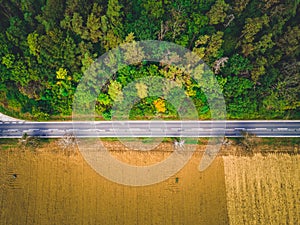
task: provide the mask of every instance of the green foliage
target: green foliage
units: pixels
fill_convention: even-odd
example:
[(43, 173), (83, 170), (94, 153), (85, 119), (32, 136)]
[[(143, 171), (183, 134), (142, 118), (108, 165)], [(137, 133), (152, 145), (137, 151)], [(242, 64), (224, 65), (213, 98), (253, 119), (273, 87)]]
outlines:
[(94, 43), (97, 43), (101, 37), (102, 36), (102, 32), (100, 30), (101, 26), (101, 22), (99, 17), (98, 17), (92, 13), (88, 16), (87, 23), (87, 24), (86, 28), (87, 32), (82, 34), (86, 34), (84, 36), (85, 39), (90, 40)]
[[(225, 57), (229, 59), (220, 70), (217, 79), (223, 91), (230, 118), (262, 118), (299, 117), (299, 42), (300, 32), (298, 21), (299, 0), (280, 1), (276, 0), (238, 0), (234, 1), (214, 0), (201, 1), (175, 0), (156, 1), (152, 0), (123, 1), (117, 0), (99, 1), (69, 0), (23, 1), (1, 1), (0, 13), (1, 21), (0, 30), (0, 108), (5, 108), (14, 114), (25, 115), (31, 119), (45, 120), (53, 116), (71, 115), (74, 93), (83, 74), (97, 58), (109, 50), (121, 44), (125, 56), (121, 59), (131, 65), (123, 67), (104, 85), (98, 98), (94, 99), (94, 93), (98, 87), (96, 82), (90, 81), (90, 89), (84, 91), (84, 95), (79, 96), (87, 108), (94, 104), (99, 116), (107, 119), (111, 118), (111, 109), (114, 102), (122, 100), (122, 88), (139, 78), (148, 77), (161, 77), (174, 81), (194, 102), (201, 118), (210, 118), (210, 111), (204, 91), (213, 92), (214, 88), (204, 84), (203, 80), (209, 84), (212, 80), (206, 79), (202, 65), (197, 66), (196, 79), (201, 80), (200, 84), (191, 78), (189, 74), (174, 66), (143, 61), (145, 54), (144, 49), (139, 46), (138, 40), (162, 40), (176, 43), (192, 50), (211, 67)], [(142, 97), (131, 112), (132, 118), (150, 117), (156, 115), (177, 118), (176, 108), (162, 98), (151, 96), (152, 93), (161, 93), (162, 89), (149, 78), (149, 83), (138, 82), (129, 95)], [(112, 57), (103, 64), (109, 68), (116, 65), (118, 59)], [(99, 71), (95, 70), (91, 75), (96, 79)], [(134, 44), (134, 48), (123, 47), (128, 43)], [(172, 87), (167, 86), (163, 88), (166, 94)], [(175, 54), (171, 57), (176, 61), (179, 56)], [(177, 101), (184, 107), (181, 99)]]
[[(56, 27), (59, 22), (63, 17), (64, 13), (64, 0), (49, 0), (44, 3), (46, 4), (42, 6), (42, 12), (35, 18), (45, 27), (46, 31), (49, 31)], [(55, 9), (55, 13), (54, 11)]]
[(15, 56), (12, 54), (8, 54), (2, 57), (2, 64), (6, 66), (8, 69), (13, 68), (15, 61)]
[(287, 56), (292, 56), (299, 55), (300, 47), (299, 48), (300, 36), (300, 31), (299, 24), (298, 26), (292, 27), (287, 27), (287, 31), (283, 33), (283, 34), (278, 43), (279, 46), (282, 52)]
[(229, 8), (229, 4), (226, 4), (224, 0), (217, 0), (215, 4), (212, 6), (210, 10), (207, 14), (207, 17), (208, 15), (210, 21), (209, 24), (214, 25), (224, 22), (224, 21), (226, 17), (226, 12)]
[(102, 28), (104, 35), (103, 34), (103, 39), (102, 43), (106, 51), (107, 50), (117, 47), (122, 41), (123, 37), (123, 29), (122, 18), (123, 14), (121, 10), (123, 7), (119, 2), (118, 0), (109, 0), (108, 3), (106, 15), (102, 17)]
[(110, 97), (114, 102), (116, 100), (121, 101), (122, 99), (122, 86), (119, 82), (115, 81), (111, 81), (111, 82), (108, 89), (108, 93)]
[(267, 63), (267, 59), (262, 56), (261, 56), (256, 59), (255, 65), (252, 71), (251, 72), (251, 76), (254, 81), (257, 82), (260, 76), (264, 74), (265, 74), (266, 69), (265, 66)]
[(108, 95), (104, 93), (100, 93), (98, 97), (98, 102), (102, 105), (107, 106), (111, 105), (112, 102)]
[(193, 50), (200, 58), (204, 59), (205, 62), (209, 63), (218, 58), (222, 57), (223, 53), (222, 49), (221, 49), (223, 42), (222, 38), (224, 33), (220, 31), (218, 31), (218, 32), (211, 35), (212, 36), (206, 35), (200, 36), (198, 40), (195, 42), (195, 46)]
[(38, 57), (39, 55), (40, 50), (40, 46), (38, 41), (38, 37), (39, 37), (38, 33), (35, 32), (33, 33), (28, 34), (27, 39), (27, 41), (30, 53), (35, 56)]
[(252, 18), (248, 18), (247, 17), (246, 22), (242, 31), (242, 44), (241, 42), (242, 47), (242, 51), (245, 56), (248, 56), (253, 50), (254, 49), (253, 42), (255, 38), (255, 35), (262, 29), (264, 25), (268, 25), (269, 21), (269, 17), (266, 15), (265, 15), (261, 17)]
[(229, 58), (229, 59), (225, 66), (225, 67), (222, 68), (221, 71), (224, 75), (238, 75), (243, 72), (245, 72), (252, 69), (251, 65), (250, 64), (250, 60), (238, 54), (236, 54)]
[(136, 83), (136, 85), (137, 93), (138, 97), (142, 99), (142, 98), (146, 98), (148, 94), (147, 93), (147, 85), (146, 85), (143, 83)]
[(224, 96), (226, 100), (227, 112), (231, 118), (255, 118), (257, 110), (258, 104), (256, 96), (254, 89), (254, 83), (249, 80), (244, 78), (232, 77), (228, 76), (226, 84), (224, 87)]
[(275, 44), (272, 40), (272, 36), (273, 36), (271, 32), (270, 34), (269, 34), (262, 36), (261, 40), (259, 41), (255, 47), (255, 52), (259, 52), (263, 54), (269, 49), (273, 47)]
[(11, 43), (19, 48), (23, 48), (24, 47), (26, 34), (25, 27), (26, 29), (24, 22), (18, 17), (11, 17), (9, 20), (10, 24), (11, 25), (7, 28), (5, 33), (6, 33), (7, 40), (11, 42)]

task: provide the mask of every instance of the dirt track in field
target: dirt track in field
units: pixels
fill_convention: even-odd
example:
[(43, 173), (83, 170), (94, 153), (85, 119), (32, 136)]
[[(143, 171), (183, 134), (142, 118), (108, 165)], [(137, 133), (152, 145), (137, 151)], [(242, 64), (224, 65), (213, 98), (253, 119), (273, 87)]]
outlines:
[[(0, 151), (0, 224), (44, 225), (51, 224), (84, 224), (104, 224), (140, 224), (144, 225), (151, 224), (182, 224), (186, 225), (217, 224), (228, 224), (228, 217), (226, 197), (224, 167), (222, 157), (217, 158), (208, 170), (200, 173), (197, 169), (202, 155), (201, 151), (195, 153), (187, 165), (177, 174), (162, 183), (144, 187), (129, 187), (111, 182), (96, 173), (82, 158), (79, 153), (67, 156), (62, 153), (48, 151), (42, 148), (38, 154), (27, 150), (22, 152), (18, 149), (13, 151), (5, 150)], [(148, 153), (121, 151), (114, 152), (115, 157), (128, 162), (129, 158), (135, 159), (133, 163), (160, 159), (166, 157), (171, 153), (162, 151), (169, 147), (166, 143), (160, 151), (153, 151), (150, 158)]]

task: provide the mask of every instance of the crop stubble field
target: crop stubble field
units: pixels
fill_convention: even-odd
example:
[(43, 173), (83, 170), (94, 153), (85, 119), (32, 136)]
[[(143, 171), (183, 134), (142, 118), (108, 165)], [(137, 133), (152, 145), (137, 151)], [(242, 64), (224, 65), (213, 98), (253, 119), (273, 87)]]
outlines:
[[(76, 153), (67, 154), (58, 150), (56, 145), (52, 143), (39, 148), (35, 152), (27, 150), (15, 149), (4, 149), (0, 151), (0, 224), (84, 224), (182, 224), (186, 225), (203, 224), (297, 224), (299, 220), (299, 201), (300, 197), (299, 172), (300, 155), (277, 154), (262, 156), (258, 154), (252, 157), (232, 156), (219, 156), (209, 168), (203, 172), (199, 172), (197, 168), (203, 153), (205, 146), (200, 144), (189, 162), (181, 171), (164, 182), (149, 186), (141, 187), (129, 187), (111, 182), (96, 173), (83, 159), (80, 154)], [(107, 142), (106, 146), (114, 157), (127, 163), (139, 165), (144, 165), (157, 162), (169, 156), (172, 147), (171, 143), (162, 143), (157, 149), (150, 152), (128, 151), (119, 142)], [(12, 174), (18, 174), (15, 179)]]
[[(100, 176), (88, 166), (79, 154), (66, 156), (61, 153), (52, 153), (41, 149), (40, 153), (13, 151), (6, 150), (1, 152), (0, 161), (1, 174), (0, 205), (0, 224), (114, 224), (228, 224), (226, 204), (224, 173), (222, 159), (218, 158), (210, 168), (203, 173), (199, 173), (197, 167), (202, 154), (196, 153), (188, 164), (175, 176), (161, 183), (144, 187), (128, 187), (111, 182)], [(118, 158), (123, 158), (128, 161), (128, 154), (133, 159), (143, 164), (144, 159), (157, 160), (169, 152), (155, 151), (151, 153), (120, 151), (112, 152)], [(159, 148), (168, 148), (169, 144), (165, 144)], [(12, 178), (13, 173), (18, 174), (16, 179)]]
[(276, 154), (271, 154), (267, 156), (257, 154), (252, 157), (241, 157), (229, 156), (223, 157), (224, 163), (227, 200), (227, 209), (230, 220), (230, 224), (288, 224), (295, 225), (300, 223), (300, 155)]

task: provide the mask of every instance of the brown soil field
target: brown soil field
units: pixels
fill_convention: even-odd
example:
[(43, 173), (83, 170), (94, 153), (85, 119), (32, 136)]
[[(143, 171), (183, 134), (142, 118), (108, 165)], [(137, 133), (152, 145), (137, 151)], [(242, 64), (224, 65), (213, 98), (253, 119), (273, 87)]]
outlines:
[(270, 154), (265, 157), (260, 154), (256, 154), (252, 157), (223, 156), (224, 163), (227, 200), (227, 207), (230, 224), (238, 225), (243, 224), (288, 224), (293, 225), (300, 224), (300, 155), (276, 154)]
[[(26, 150), (20, 148), (0, 149), (0, 225), (25, 225), (70, 224), (74, 225), (79, 224), (85, 225), (126, 224), (130, 225), (139, 224), (143, 225), (152, 224), (188, 225), (215, 224), (229, 224), (226, 196), (224, 166), (222, 157), (218, 157), (208, 169), (203, 172), (198, 172), (198, 166), (205, 146), (200, 146), (186, 166), (178, 173), (163, 182), (149, 186), (137, 187), (124, 186), (110, 181), (97, 174), (85, 161), (79, 153), (58, 151), (54, 142), (38, 148), (34, 151)], [(112, 149), (112, 155), (126, 162), (140, 165), (151, 162), (155, 162), (166, 157), (170, 154), (171, 144), (165, 143), (154, 151), (149, 152), (127, 151), (121, 146), (108, 143)]]

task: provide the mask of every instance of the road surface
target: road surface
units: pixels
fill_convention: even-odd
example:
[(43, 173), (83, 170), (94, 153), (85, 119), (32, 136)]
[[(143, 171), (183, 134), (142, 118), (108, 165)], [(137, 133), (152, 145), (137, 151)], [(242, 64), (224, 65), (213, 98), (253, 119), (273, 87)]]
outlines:
[(300, 137), (300, 120), (284, 120), (278, 121), (274, 120), (270, 121), (263, 120), (237, 121), (187, 121), (167, 121), (159, 120), (157, 121), (108, 121), (86, 122), (38, 122), (18, 121), (0, 122), (0, 138), (21, 138), (25, 133), (30, 136), (37, 136), (43, 138), (57, 138), (62, 137), (67, 134), (74, 134), (77, 138), (92, 137), (215, 137), (224, 135), (228, 137), (239, 137), (246, 133), (254, 134), (259, 137)]

